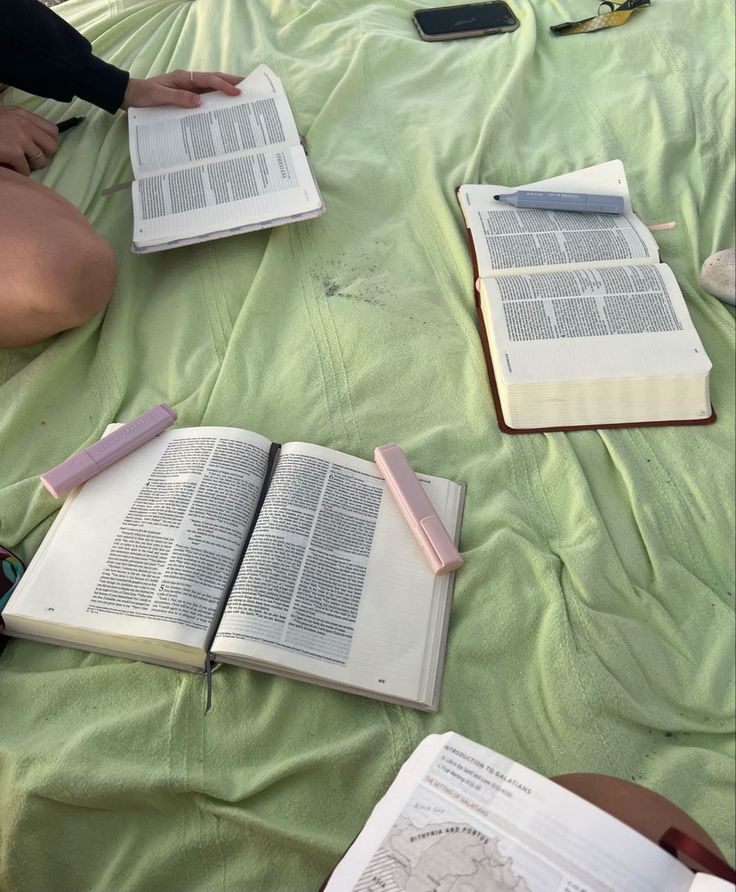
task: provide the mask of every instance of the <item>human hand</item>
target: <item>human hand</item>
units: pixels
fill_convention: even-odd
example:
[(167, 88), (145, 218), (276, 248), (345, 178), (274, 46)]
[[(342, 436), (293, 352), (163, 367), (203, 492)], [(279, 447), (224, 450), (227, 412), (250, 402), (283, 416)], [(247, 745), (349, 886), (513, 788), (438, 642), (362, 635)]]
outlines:
[(38, 115), (16, 106), (0, 106), (0, 165), (10, 168), (23, 175), (29, 175), (31, 171), (43, 168), (49, 159), (56, 151), (56, 143), (58, 131), (56, 125)]
[(173, 105), (188, 108), (200, 106), (199, 94), (218, 90), (228, 95), (239, 95), (240, 89), (236, 86), (243, 78), (239, 76), (218, 72), (200, 72), (177, 70), (161, 75), (144, 79), (130, 78), (125, 92), (122, 108)]

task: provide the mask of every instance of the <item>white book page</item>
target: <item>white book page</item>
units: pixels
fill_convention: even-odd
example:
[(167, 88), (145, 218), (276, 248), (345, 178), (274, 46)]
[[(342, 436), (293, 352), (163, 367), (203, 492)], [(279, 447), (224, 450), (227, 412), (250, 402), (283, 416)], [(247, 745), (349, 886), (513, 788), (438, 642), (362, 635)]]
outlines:
[[(645, 225), (633, 214), (623, 164), (619, 161), (611, 161), (571, 173), (517, 187), (494, 185), (463, 185), (458, 192), (459, 199), (475, 248), (479, 277), (514, 274), (541, 268), (557, 268), (568, 265), (601, 266), (659, 259), (656, 242)], [(494, 195), (514, 192), (520, 189), (617, 195), (624, 198), (625, 211), (623, 215), (597, 214), (517, 208), (494, 200)]]
[(410, 757), (329, 880), (325, 892), (364, 892), (435, 888), (437, 876), (448, 888), (463, 887), (472, 877), (472, 888), (534, 892), (688, 892), (693, 875), (686, 867), (637, 832), (549, 780), (507, 758), (452, 732), (427, 737)]
[(579, 269), (481, 280), (481, 306), (498, 361), (494, 362), (495, 372), (508, 384), (632, 377), (650, 377), (707, 374), (711, 366), (672, 271), (665, 264), (643, 266)]
[(728, 881), (711, 875), (701, 873), (697, 873), (694, 878), (688, 892), (733, 892), (736, 886)]
[(134, 216), (133, 245), (138, 247), (207, 236), (243, 226), (274, 225), (317, 212), (324, 207), (302, 146), (297, 146), (206, 162), (189, 167), (142, 178), (132, 184)]
[(56, 637), (62, 638), (64, 626), (133, 638), (137, 636), (205, 648), (212, 624), (240, 556), (266, 473), (270, 442), (259, 435), (231, 428), (204, 427), (166, 431), (93, 478), (70, 495), (4, 612), (8, 628), (24, 618), (53, 624)]
[(299, 134), (281, 80), (266, 65), (260, 65), (238, 85), (242, 92), (237, 96), (228, 96), (220, 92), (202, 94), (200, 106), (191, 110), (172, 107), (131, 108), (128, 113), (130, 155), (135, 179), (175, 168), (191, 166), (203, 161), (270, 148), (283, 148), (299, 145)]
[[(435, 668), (427, 665), (430, 648), (436, 661), (437, 649), (429, 646), (449, 593), (449, 577), (432, 575), (426, 560), (373, 463), (309, 444), (293, 443), (283, 447), (272, 481), (211, 650), (217, 656), (235, 655), (279, 666), (298, 673), (409, 700), (421, 700)], [(420, 475), (424, 488), (446, 526), (454, 531), (463, 489), (454, 482)]]

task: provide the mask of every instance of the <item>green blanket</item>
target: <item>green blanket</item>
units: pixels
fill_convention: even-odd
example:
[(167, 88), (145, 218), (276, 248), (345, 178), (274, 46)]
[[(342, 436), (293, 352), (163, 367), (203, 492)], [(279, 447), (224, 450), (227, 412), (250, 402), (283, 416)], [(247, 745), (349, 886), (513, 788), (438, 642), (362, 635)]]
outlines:
[[(595, 13), (590, 2), (511, 0), (522, 24), (513, 34), (439, 44), (420, 42), (410, 21), (410, 0), (71, 0), (57, 9), (92, 40), (97, 54), (140, 76), (176, 67), (243, 73), (264, 62), (283, 79), (326, 203), (327, 213), (314, 221), (149, 256), (132, 256), (130, 192), (100, 198), (102, 187), (131, 179), (125, 115), (7, 93), (4, 102), (20, 102), (54, 120), (86, 113), (86, 123), (63, 136), (59, 153), (39, 179), (74, 201), (116, 248), (120, 278), (110, 307), (87, 325), (32, 348), (0, 353), (0, 542), (30, 560), (59, 506), (39, 484), (38, 474), (100, 436), (105, 426), (165, 400), (183, 423), (237, 425), (279, 440), (309, 440), (369, 458), (375, 445), (398, 441), (419, 470), (468, 482), (461, 541), (467, 563), (457, 576), (440, 709), (434, 716), (230, 666), (214, 674), (214, 708), (204, 716), (202, 679), (183, 672), (31, 642), (10, 641), (0, 659), (0, 889), (35, 892), (73, 890), (308, 890), (317, 888), (418, 741), (427, 733), (453, 729), (547, 774), (594, 770), (637, 781), (667, 796), (694, 816), (732, 861), (734, 854), (734, 313), (697, 287), (697, 273), (706, 255), (734, 244), (734, 9), (726, 0), (696, 12), (690, 0), (655, 0), (622, 28), (556, 39), (548, 25)], [(454, 188), (463, 182), (525, 183), (615, 158), (625, 163), (635, 210), (647, 224), (676, 219), (676, 229), (657, 234), (663, 260), (673, 268), (712, 364), (716, 425), (506, 437), (496, 425), (474, 315), (471, 266)]]

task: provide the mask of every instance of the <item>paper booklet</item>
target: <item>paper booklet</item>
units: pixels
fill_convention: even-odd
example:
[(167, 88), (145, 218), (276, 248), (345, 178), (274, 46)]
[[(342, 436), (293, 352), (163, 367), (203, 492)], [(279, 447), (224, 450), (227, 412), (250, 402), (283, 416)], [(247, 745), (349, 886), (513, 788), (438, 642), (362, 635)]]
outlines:
[(518, 763), (457, 734), (450, 732), (425, 738), (402, 767), (393, 783), (374, 809), (365, 826), (322, 889), (326, 892), (424, 892), (430, 890), (476, 890), (480, 892), (678, 892), (733, 892), (734, 885), (709, 874), (696, 874), (649, 839), (585, 800)]
[[(209, 653), (216, 661), (235, 664), (429, 710), (437, 709), (454, 575), (434, 575), (374, 463), (312, 444), (291, 442), (280, 447), (256, 433), (225, 427), (202, 427), (166, 431), (71, 493), (2, 614), (7, 634), (194, 670), (204, 670)], [(436, 477), (419, 477), (442, 522), (457, 541), (464, 499), (464, 485)]]
[(135, 179), (132, 185), (134, 230), (132, 251), (139, 253), (162, 250), (307, 219), (320, 215), (325, 209), (305, 153), (282, 83), (270, 69), (262, 64), (240, 83), (240, 96), (228, 96), (217, 92), (202, 94), (200, 107), (185, 110), (171, 107), (130, 109), (128, 113), (130, 154)]
[(622, 215), (522, 209), (494, 200), (494, 195), (517, 191), (502, 185), (463, 185), (457, 190), (473, 256), (477, 306), (482, 340), (500, 428), (510, 433), (595, 427), (714, 422), (709, 393), (710, 364), (671, 269), (659, 262), (658, 247), (646, 226), (633, 214), (622, 162), (613, 161), (518, 188), (623, 196), (625, 211)]

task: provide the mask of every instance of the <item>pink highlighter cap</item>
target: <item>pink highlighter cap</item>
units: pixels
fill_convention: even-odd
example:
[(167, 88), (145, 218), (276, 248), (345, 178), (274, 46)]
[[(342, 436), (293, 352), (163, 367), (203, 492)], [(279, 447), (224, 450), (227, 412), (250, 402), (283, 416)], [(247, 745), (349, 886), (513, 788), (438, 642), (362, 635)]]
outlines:
[(457, 568), (463, 564), (463, 559), (446, 529), (440, 519), (400, 447), (394, 444), (390, 444), (375, 448), (374, 454), (375, 462), (399, 508), (427, 559), (434, 574), (446, 573)]
[(170, 426), (176, 419), (176, 413), (164, 403), (150, 409), (95, 443), (72, 456), (40, 477), (42, 483), (55, 499), (97, 474), (154, 437)]

